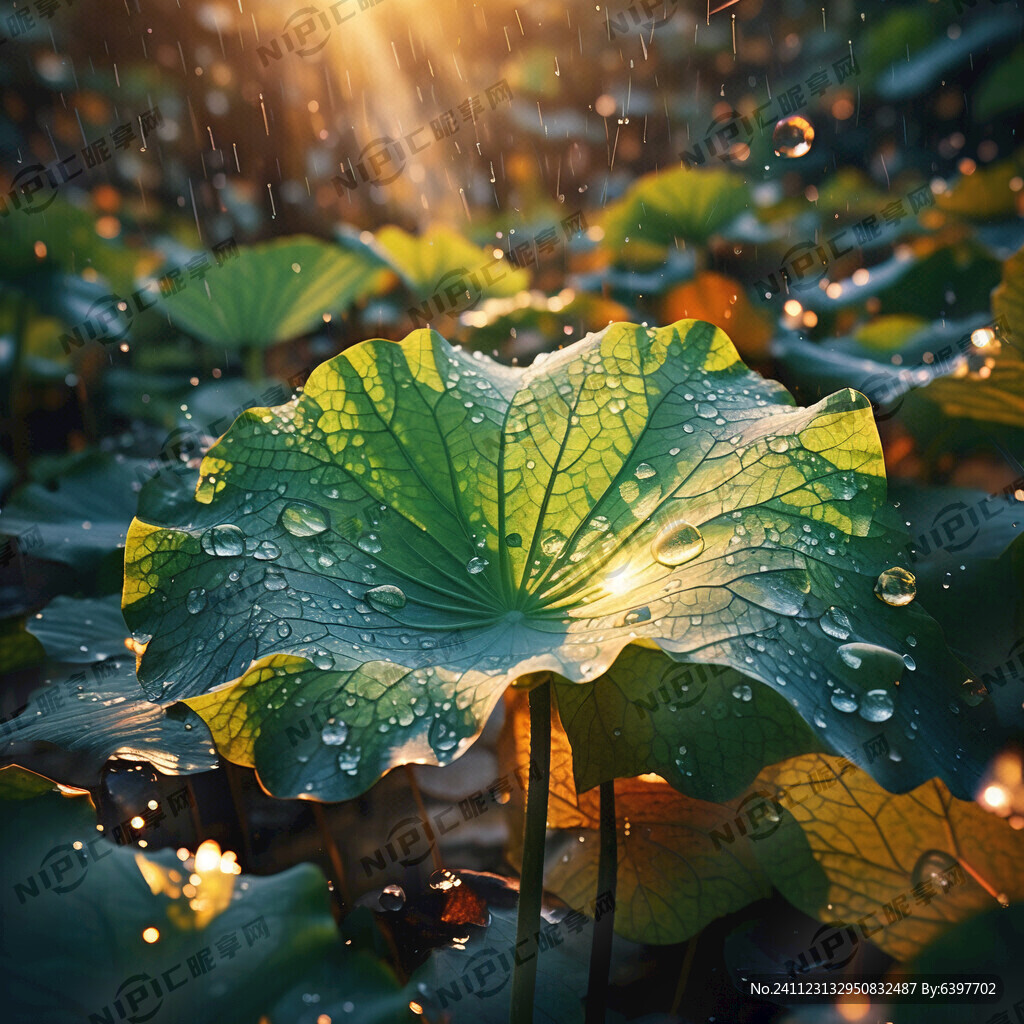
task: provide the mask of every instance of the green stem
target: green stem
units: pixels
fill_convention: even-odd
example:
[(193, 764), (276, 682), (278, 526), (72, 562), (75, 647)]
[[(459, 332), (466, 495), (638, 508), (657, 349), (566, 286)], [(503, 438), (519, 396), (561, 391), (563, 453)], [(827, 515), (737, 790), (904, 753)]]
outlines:
[(600, 838), (597, 895), (586, 1004), (586, 1024), (602, 1024), (606, 1016), (609, 973), (611, 960), (614, 926), (614, 914), (617, 874), (617, 844), (614, 780), (600, 784)]
[(549, 784), (551, 729), (550, 681), (546, 680), (529, 692), (530, 728), (530, 756), (537, 773), (530, 771), (524, 834), (524, 844), (517, 920), (516, 947), (517, 955), (513, 972), (509, 1018), (510, 1024), (532, 1024), (538, 954), (537, 936), (539, 932), (543, 890), (544, 852)]

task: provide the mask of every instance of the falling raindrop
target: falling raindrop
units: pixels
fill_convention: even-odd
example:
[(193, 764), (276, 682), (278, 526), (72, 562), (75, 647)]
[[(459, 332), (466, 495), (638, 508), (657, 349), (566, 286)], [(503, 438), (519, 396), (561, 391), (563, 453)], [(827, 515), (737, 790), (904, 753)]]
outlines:
[(810, 151), (815, 135), (813, 125), (805, 118), (799, 115), (792, 115), (778, 121), (773, 132), (773, 144), (776, 155), (787, 158), (798, 158), (804, 156)]

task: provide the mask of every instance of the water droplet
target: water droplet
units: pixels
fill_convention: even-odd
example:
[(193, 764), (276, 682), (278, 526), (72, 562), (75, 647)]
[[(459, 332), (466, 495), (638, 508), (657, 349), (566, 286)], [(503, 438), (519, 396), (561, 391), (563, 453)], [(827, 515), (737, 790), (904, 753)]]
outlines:
[(330, 719), (324, 726), (321, 733), (321, 738), (324, 743), (331, 746), (339, 746), (343, 744), (347, 738), (349, 731), (347, 724), (341, 720), (337, 721)]
[(560, 532), (556, 530), (551, 530), (542, 538), (541, 547), (544, 554), (550, 557), (557, 556), (562, 550), (566, 542), (565, 536)]
[(828, 635), (836, 639), (847, 639), (851, 631), (851, 625), (848, 617), (842, 609), (832, 606), (826, 612), (820, 619), (819, 623), (823, 631)]
[(684, 519), (675, 519), (666, 524), (658, 533), (651, 545), (651, 553), (657, 561), (666, 566), (677, 566), (690, 561), (697, 557), (704, 550), (704, 540), (700, 530)]
[(265, 576), (263, 582), (264, 588), (270, 591), (279, 591), (287, 588), (287, 579), (279, 572), (268, 571)]
[(804, 156), (810, 151), (815, 135), (813, 125), (804, 117), (797, 115), (792, 115), (778, 121), (773, 132), (773, 145), (776, 155), (787, 158), (798, 158)]
[(750, 686), (746, 684), (738, 684), (731, 689), (732, 696), (736, 699), (745, 702), (750, 702), (752, 699), (752, 690)]
[(506, 535), (505, 540), (506, 547), (514, 548), (522, 547), (522, 536), (516, 533)]
[(773, 452), (781, 454), (787, 452), (789, 449), (789, 443), (787, 439), (782, 437), (777, 437), (769, 439), (768, 444), (769, 449)]
[(198, 614), (205, 609), (207, 602), (206, 592), (205, 588), (194, 588), (189, 591), (187, 597), (186, 606), (189, 613), (194, 614)]
[(832, 693), (830, 699), (831, 704), (838, 710), (844, 713), (851, 713), (857, 710), (858, 706), (858, 700), (853, 694), (840, 688), (836, 688)]
[(281, 639), (285, 639), (291, 634), (292, 630), (291, 626), (286, 622), (280, 622), (277, 626), (276, 630), (277, 634)]
[(911, 883), (914, 888), (924, 883), (931, 883), (943, 891), (947, 890), (952, 883), (950, 874), (955, 871), (962, 871), (959, 866), (959, 862), (948, 852), (937, 849), (931, 849), (923, 852), (916, 861), (911, 873)]
[(976, 706), (983, 702), (988, 693), (987, 689), (983, 683), (973, 678), (969, 678), (961, 684), (961, 697), (968, 706)]
[(301, 502), (295, 502), (287, 505), (282, 511), (279, 518), (279, 523), (287, 532), (296, 537), (305, 537), (314, 536), (324, 532), (329, 527), (329, 516), (327, 512), (315, 506)]
[(467, 564), (466, 568), (468, 573), (475, 575), (480, 573), (489, 565), (489, 561), (483, 558), (477, 556), (472, 558)]
[(429, 730), (429, 742), (434, 749), (444, 752), (450, 751), (457, 746), (459, 739), (455, 729), (442, 719), (435, 719)]
[(391, 912), (395, 912), (401, 910), (405, 905), (406, 895), (401, 886), (393, 884), (384, 887), (380, 894), (378, 901), (381, 908), (386, 911)]
[(365, 598), (376, 610), (385, 612), (402, 608), (406, 603), (406, 595), (399, 587), (387, 584), (369, 589), (365, 594)]
[(651, 613), (649, 608), (645, 606), (640, 608), (632, 610), (625, 615), (624, 620), (624, 625), (631, 625), (651, 620)]
[(656, 475), (656, 470), (649, 464), (645, 462), (641, 462), (635, 469), (635, 474), (636, 478), (641, 480), (648, 479)]
[(870, 722), (883, 722), (891, 718), (894, 712), (894, 705), (892, 699), (885, 689), (873, 689), (868, 692), (862, 700), (859, 712), (861, 717)]
[(265, 540), (261, 542), (253, 553), (253, 557), (258, 560), (265, 561), (271, 561), (277, 559), (280, 555), (280, 549), (276, 544), (269, 540)]
[(461, 880), (455, 872), (445, 868), (441, 868), (434, 871), (429, 877), (428, 884), (431, 889), (439, 891), (448, 891), (461, 885)]
[(900, 567), (893, 567), (884, 571), (879, 575), (874, 588), (874, 592), (878, 598), (888, 605), (897, 607), (907, 605), (913, 601), (917, 593), (915, 576), (907, 570)]
[(220, 557), (238, 556), (242, 554), (244, 550), (245, 535), (239, 527), (229, 524), (222, 524), (211, 528), (202, 535), (201, 544), (204, 551), (208, 554)]
[(374, 533), (371, 532), (360, 535), (357, 541), (357, 545), (364, 553), (371, 554), (378, 554), (382, 549), (382, 545), (378, 535)]

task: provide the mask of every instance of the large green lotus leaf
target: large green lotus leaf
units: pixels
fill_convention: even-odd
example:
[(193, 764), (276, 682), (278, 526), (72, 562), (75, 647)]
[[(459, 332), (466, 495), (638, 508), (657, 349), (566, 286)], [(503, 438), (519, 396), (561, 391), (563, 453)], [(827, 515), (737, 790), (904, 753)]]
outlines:
[[(552, 671), (574, 684), (594, 681), (633, 640), (655, 645), (679, 660), (726, 664), (779, 690), (833, 751), (865, 761), (861, 747), (881, 731), (903, 732), (916, 719), (928, 740), (871, 767), (885, 784), (901, 790), (940, 773), (962, 792), (972, 789), (987, 751), (977, 749), (984, 707), (956, 717), (949, 709), (967, 672), (951, 658), (933, 620), (916, 605), (889, 606), (872, 593), (879, 573), (899, 564), (902, 534), (874, 517), (886, 498), (882, 455), (866, 398), (849, 390), (799, 409), (784, 389), (745, 368), (724, 333), (697, 320), (658, 329), (618, 323), (522, 370), (453, 349), (436, 332), (417, 331), (403, 342), (365, 341), (313, 371), (302, 396), (284, 406), (245, 412), (204, 459), (195, 498), (142, 510), (130, 529), (123, 600), (126, 622), (146, 648), (139, 677), (153, 697), (165, 701), (201, 696), (255, 671), (218, 697), (250, 743), (266, 729), (276, 750), (295, 742), (290, 726), (316, 730), (337, 767), (330, 799), (359, 794), (382, 770), (409, 761), (446, 764), (466, 749), (506, 685), (530, 673)], [(885, 688), (896, 709), (887, 722), (877, 700), (866, 701), (863, 718), (852, 712), (874, 688)], [(261, 663), (273, 654), (305, 659), (306, 666)], [(904, 670), (915, 643), (917, 671)]]
[[(305, 864), (268, 878), (205, 872), (195, 906), (180, 892), (188, 874), (171, 850), (145, 857), (137, 850), (116, 846), (97, 832), (94, 813), (86, 799), (68, 799), (51, 792), (30, 799), (5, 799), (0, 850), (7, 880), (0, 897), (4, 925), (2, 961), (5, 1019), (47, 1024), (131, 1019), (167, 1024), (186, 1020), (201, 1024), (251, 1024), (293, 986), (302, 973), (340, 946), (324, 877), (318, 869)], [(353, 962), (347, 962), (353, 1001), (367, 989)], [(154, 943), (145, 942), (143, 932), (154, 927), (160, 935)]]
[(44, 480), (28, 483), (16, 490), (0, 515), (0, 533), (20, 537), (19, 547), (34, 557), (50, 559), (84, 569), (94, 568), (102, 560), (124, 546), (127, 530), (137, 506), (139, 488), (152, 474), (152, 466), (144, 460), (91, 451), (75, 455), (56, 473)]
[[(411, 977), (408, 989), (410, 997), (420, 1004), (429, 1020), (449, 1020), (455, 1024), (504, 1024), (509, 1018), (509, 1003), (517, 945), (515, 909), (491, 907), (487, 929), (466, 926), (473, 934), (458, 946), (437, 948)], [(541, 918), (539, 936), (519, 949), (519, 958), (537, 956), (537, 985), (533, 1014), (534, 1024), (557, 1024), (583, 1020), (582, 1001), (587, 989), (587, 974), (594, 921), (567, 917), (563, 912), (548, 912)], [(588, 904), (593, 904), (593, 894), (588, 894)]]
[(749, 207), (749, 190), (741, 177), (723, 169), (689, 169), (681, 168), (648, 174), (630, 186), (625, 195), (606, 208), (602, 224), (605, 233), (603, 243), (616, 262), (644, 264), (664, 257), (664, 250), (674, 246), (677, 239), (700, 245)]
[(26, 629), (40, 641), (50, 659), (72, 663), (87, 663), (104, 660), (125, 653), (125, 640), (128, 636), (117, 595), (85, 600), (62, 596), (57, 597), (29, 620)]
[(956, 800), (939, 780), (932, 780), (903, 795), (886, 792), (865, 771), (822, 755), (805, 755), (765, 769), (755, 786), (765, 790), (800, 825), (800, 834), (782, 829), (752, 846), (767, 876), (789, 901), (808, 914), (831, 923), (857, 924), (858, 932), (899, 960), (912, 956), (956, 922), (1003, 902), (1024, 899), (1024, 882), (1019, 869), (1024, 849), (1024, 835), (1010, 827), (1008, 820), (985, 811), (974, 802)]
[(1003, 994), (998, 1000), (977, 1004), (968, 1011), (964, 1001), (951, 1000), (893, 1006), (886, 1015), (896, 1024), (963, 1024), (966, 1012), (977, 1013), (977, 1019), (998, 1024), (1019, 1019), (1024, 1000), (1024, 976), (1020, 969), (1020, 937), (1024, 932), (1024, 903), (1016, 903), (978, 914), (947, 932), (926, 948), (907, 965), (907, 972), (914, 977), (927, 977), (932, 983), (957, 975), (967, 975), (973, 980), (994, 975), (1003, 981)]
[(319, 324), (324, 313), (338, 313), (373, 292), (381, 284), (382, 266), (372, 254), (343, 249), (307, 236), (298, 236), (250, 246), (238, 246), (238, 255), (210, 271), (202, 285), (193, 283), (174, 294), (160, 297), (161, 304), (176, 325), (194, 337), (220, 348), (264, 347), (304, 335)]
[[(80, 665), (58, 666), (51, 683), (33, 692), (20, 714), (0, 725), (0, 758), (51, 774), (61, 770), (60, 781), (78, 785), (93, 784), (101, 768), (112, 757), (148, 762), (165, 774), (183, 774), (214, 769), (219, 764), (208, 727), (196, 713), (183, 705), (164, 707), (147, 699), (137, 681), (133, 657), (125, 656), (93, 664), (87, 671)], [(51, 746), (73, 756), (54, 760), (48, 751)]]
[[(717, 829), (723, 836), (729, 823), (739, 819), (749, 820), (751, 800), (721, 804), (686, 798), (654, 776), (615, 780), (617, 883), (615, 903), (615, 931), (633, 941), (657, 944), (681, 942), (700, 932), (711, 921), (770, 894), (772, 888), (748, 841), (728, 844), (712, 835)], [(547, 820), (549, 828), (563, 830), (546, 845), (545, 887), (574, 907), (589, 908), (595, 904), (598, 884), (600, 800), (597, 789), (579, 795), (573, 780), (572, 751), (555, 713), (552, 723)], [(524, 697), (512, 701), (505, 736), (511, 735), (513, 764), (523, 763), (529, 751), (529, 718)], [(521, 813), (525, 805), (525, 793), (512, 794), (513, 806)], [(783, 811), (773, 827), (796, 828)], [(510, 856), (521, 863), (521, 846), (514, 838)], [(754, 807), (766, 807), (763, 795), (753, 797)]]
[(766, 765), (822, 748), (814, 732), (785, 698), (768, 687), (726, 666), (676, 663), (657, 651), (630, 645), (619, 656), (613, 666), (589, 687), (556, 681), (555, 693), (559, 714), (571, 744), (576, 788), (582, 793), (604, 781), (655, 772), (684, 793), (702, 800), (719, 802), (738, 796)]
[(412, 235), (395, 226), (387, 225), (375, 233), (375, 240), (382, 255), (415, 295), (424, 300), (452, 281), (487, 268), (488, 273), (481, 281), (480, 295), (488, 297), (514, 295), (528, 287), (530, 276), (527, 270), (517, 268), (505, 261), (496, 261), (491, 250), (479, 247), (452, 229), (441, 225), (431, 227), (421, 236)]

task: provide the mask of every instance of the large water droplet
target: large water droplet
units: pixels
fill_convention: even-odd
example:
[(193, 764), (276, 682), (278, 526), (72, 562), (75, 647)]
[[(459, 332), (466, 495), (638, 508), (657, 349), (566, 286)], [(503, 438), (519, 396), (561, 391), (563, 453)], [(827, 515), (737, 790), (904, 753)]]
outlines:
[(656, 475), (656, 470), (649, 464), (645, 462), (641, 462), (635, 469), (635, 475), (637, 479), (648, 479)]
[(832, 705), (838, 710), (844, 713), (851, 713), (857, 710), (858, 706), (858, 700), (853, 694), (840, 688), (836, 688), (832, 693), (830, 699)]
[(823, 631), (828, 635), (836, 639), (847, 639), (851, 631), (851, 625), (848, 617), (843, 610), (833, 606), (828, 609), (825, 614), (821, 616), (819, 623)]
[(272, 591), (279, 591), (287, 588), (287, 579), (281, 573), (277, 572), (268, 571), (265, 576), (263, 582), (265, 589)]
[(388, 584), (369, 589), (365, 595), (366, 600), (379, 611), (389, 611), (399, 609), (406, 605), (406, 595), (399, 587)]
[(882, 572), (877, 579), (874, 589), (876, 596), (885, 603), (891, 606), (904, 606), (913, 601), (917, 592), (915, 576), (907, 570), (900, 567), (892, 567)]
[(513, 548), (521, 547), (522, 543), (522, 536), (516, 533), (506, 535), (505, 539), (505, 543), (508, 547)]
[(923, 852), (916, 861), (911, 873), (911, 883), (913, 887), (926, 883), (931, 883), (943, 891), (947, 890), (952, 883), (951, 874), (955, 876), (962, 871), (957, 860), (948, 852), (937, 849), (931, 849)]
[(466, 567), (468, 573), (475, 575), (480, 573), (489, 565), (489, 561), (476, 555), (475, 557), (471, 558)]
[(274, 542), (267, 540), (263, 540), (257, 547), (253, 553), (253, 557), (258, 560), (265, 561), (271, 561), (277, 559), (280, 555), (280, 549)]
[(369, 532), (360, 535), (357, 541), (357, 546), (364, 552), (368, 554), (378, 554), (382, 549), (382, 544), (377, 534)]
[(401, 886), (393, 884), (384, 887), (380, 894), (378, 901), (381, 908), (386, 911), (393, 912), (401, 910), (404, 906), (406, 899), (406, 895)]
[(329, 516), (327, 512), (315, 506), (300, 502), (294, 502), (287, 505), (282, 511), (279, 518), (280, 525), (290, 534), (297, 537), (305, 537), (314, 536), (324, 532), (329, 527)]
[(321, 738), (324, 743), (331, 746), (338, 746), (343, 744), (347, 738), (349, 730), (347, 724), (341, 720), (337, 721), (330, 719), (324, 726), (321, 733)]
[(870, 722), (883, 722), (891, 718), (894, 712), (894, 705), (891, 696), (884, 689), (873, 689), (866, 694), (861, 702), (859, 712), (861, 717)]
[(651, 545), (651, 553), (656, 560), (665, 566), (677, 566), (690, 561), (697, 557), (704, 550), (704, 539), (699, 529), (684, 519), (674, 519), (665, 525), (656, 536)]
[(429, 742), (434, 749), (444, 752), (452, 750), (458, 743), (459, 738), (455, 729), (448, 723), (442, 719), (435, 719), (429, 730)]
[(428, 884), (431, 889), (438, 891), (448, 891), (461, 885), (461, 880), (455, 872), (445, 868), (441, 868), (434, 871), (429, 877)]
[(202, 535), (201, 544), (204, 551), (208, 554), (220, 557), (224, 557), (242, 555), (244, 548), (245, 536), (240, 528), (231, 524), (221, 524), (211, 528)]
[(815, 135), (813, 125), (804, 117), (797, 115), (793, 115), (779, 120), (773, 132), (773, 144), (776, 155), (787, 158), (798, 158), (804, 156), (810, 151)]
[(207, 602), (206, 592), (205, 588), (193, 588), (188, 594), (186, 604), (188, 612), (192, 614), (198, 614), (205, 609)]
[(550, 557), (557, 556), (562, 550), (566, 542), (565, 536), (560, 532), (556, 530), (551, 530), (542, 538), (541, 547), (544, 554)]

